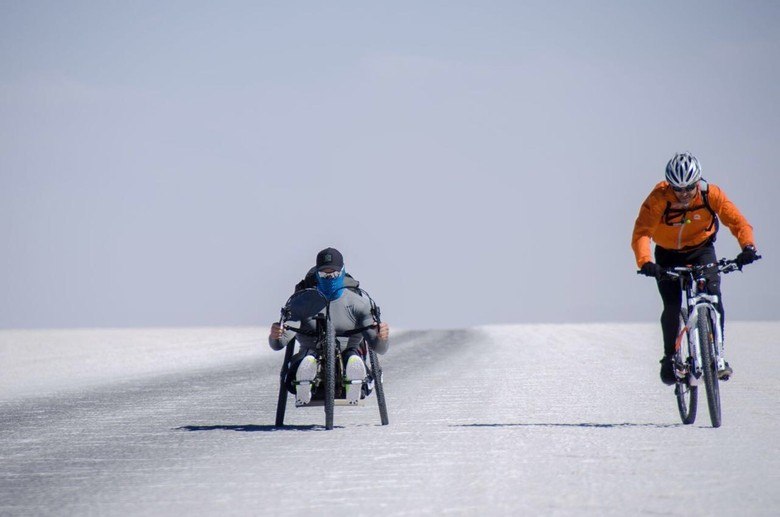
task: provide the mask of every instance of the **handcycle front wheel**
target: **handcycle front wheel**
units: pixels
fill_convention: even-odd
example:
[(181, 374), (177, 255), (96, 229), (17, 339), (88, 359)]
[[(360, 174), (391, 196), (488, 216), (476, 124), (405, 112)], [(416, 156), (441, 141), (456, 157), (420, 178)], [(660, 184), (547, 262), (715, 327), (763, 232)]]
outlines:
[(336, 384), (336, 356), (335, 330), (329, 316), (326, 322), (325, 373), (326, 377), (325, 382), (325, 398), (324, 402), (326, 421), (326, 429), (329, 430), (333, 429), (334, 423), (335, 390)]

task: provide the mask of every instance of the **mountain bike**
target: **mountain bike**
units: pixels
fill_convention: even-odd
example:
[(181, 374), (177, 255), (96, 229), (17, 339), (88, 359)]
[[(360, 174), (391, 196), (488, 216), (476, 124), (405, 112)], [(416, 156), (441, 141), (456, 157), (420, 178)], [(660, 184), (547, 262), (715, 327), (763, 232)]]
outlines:
[[(369, 329), (378, 327), (381, 321), (381, 310), (362, 288), (360, 292), (369, 298), (375, 323), (371, 325), (336, 334), (330, 315), (330, 303), (326, 301), (324, 313), (317, 314), (314, 318), (316, 329), (313, 333), (285, 324), (290, 316), (289, 304), (292, 296), (281, 310), (280, 326), (287, 330), (316, 338), (313, 354), (317, 361), (317, 374), (311, 382), (312, 398), (308, 404), (296, 404), (296, 407), (315, 406), (325, 406), (325, 427), (330, 431), (333, 427), (335, 406), (346, 406), (351, 405), (346, 399), (346, 388), (348, 383), (365, 393), (372, 384), (376, 392), (381, 424), (388, 425), (389, 421), (384, 391), (382, 370), (376, 353), (364, 340), (360, 346), (363, 356), (369, 356), (370, 366), (366, 378), (359, 380), (348, 380), (344, 374), (344, 365), (341, 347), (336, 337), (348, 338), (361, 333)], [(280, 388), (276, 416), (276, 426), (283, 427), (289, 386), (299, 383), (288, 379), (290, 364), (294, 354), (296, 340), (291, 340), (286, 347), (284, 360), (280, 374)], [(320, 293), (315, 289), (304, 290)], [(358, 405), (363, 401), (359, 398)]]
[(682, 289), (681, 328), (675, 344), (674, 369), (676, 378), (675, 391), (679, 413), (683, 424), (691, 424), (695, 421), (698, 404), (698, 387), (703, 380), (706, 391), (709, 414), (712, 426), (716, 428), (722, 424), (722, 415), (718, 372), (724, 369), (725, 363), (723, 356), (723, 335), (720, 314), (716, 308), (718, 301), (718, 295), (708, 294), (706, 290), (708, 281), (706, 274), (715, 268), (721, 273), (726, 274), (735, 271), (741, 271), (742, 267), (735, 260), (721, 259), (717, 263), (689, 266), (674, 267), (664, 270), (664, 275), (679, 280)]

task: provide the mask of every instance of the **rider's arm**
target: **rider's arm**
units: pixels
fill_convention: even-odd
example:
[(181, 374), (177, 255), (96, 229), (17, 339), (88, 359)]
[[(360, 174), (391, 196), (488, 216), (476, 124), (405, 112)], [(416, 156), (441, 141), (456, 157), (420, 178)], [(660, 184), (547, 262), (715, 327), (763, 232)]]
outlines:
[(295, 333), (289, 330), (285, 330), (281, 329), (278, 322), (272, 324), (268, 339), (270, 348), (277, 351), (284, 349), (290, 341), (295, 335)]
[(720, 219), (729, 229), (734, 236), (738, 241), (741, 248), (750, 245), (755, 246), (753, 231), (752, 227), (736, 206), (725, 194), (718, 186), (709, 184), (709, 197), (710, 205), (717, 214)]
[(651, 250), (651, 241), (662, 218), (665, 205), (663, 198), (656, 189), (647, 197), (641, 207), (634, 226), (632, 237), (631, 245), (635, 255), (637, 266), (640, 270), (645, 263), (653, 261)]
[(375, 325), (376, 321), (372, 313), (370, 303), (364, 300), (366, 302), (356, 307), (356, 319), (355, 323), (357, 328), (364, 327), (373, 327), (363, 331), (362, 334), (369, 346), (378, 354), (383, 354), (388, 350), (389, 344), (389, 328), (384, 324), (381, 332), (382, 336), (381, 338), (379, 330)]
[[(362, 334), (369, 346), (377, 353), (381, 355), (387, 352), (389, 345), (389, 339), (380, 339), (377, 331), (374, 327), (370, 329), (365, 331), (364, 330)], [(367, 325), (374, 323), (372, 320), (367, 321)]]
[[(311, 318), (318, 313), (322, 306), (322, 297), (315, 292), (309, 289), (304, 290), (294, 293), (288, 300), (283, 309), (285, 316), (285, 323), (291, 323), (293, 328), (299, 328), (304, 326), (304, 321), (311, 323)], [(306, 340), (306, 336), (297, 334), (295, 330), (286, 330), (280, 335), (279, 323), (273, 324), (269, 336), (269, 344), (272, 349), (276, 350), (280, 350), (286, 347), (292, 340), (297, 338), (299, 343)]]

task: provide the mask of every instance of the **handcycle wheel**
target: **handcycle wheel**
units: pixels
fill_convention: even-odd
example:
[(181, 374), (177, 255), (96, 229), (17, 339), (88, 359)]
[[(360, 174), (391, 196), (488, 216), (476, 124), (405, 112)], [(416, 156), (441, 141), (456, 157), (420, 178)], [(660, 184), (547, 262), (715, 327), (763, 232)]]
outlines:
[(679, 347), (675, 355), (675, 360), (687, 365), (689, 371), (687, 379), (679, 380), (675, 386), (675, 393), (677, 401), (679, 413), (682, 421), (685, 425), (693, 424), (696, 418), (698, 402), (698, 387), (694, 385), (690, 385), (688, 381), (693, 373), (692, 370), (693, 365), (692, 360), (693, 355), (690, 345), (690, 332), (686, 327), (684, 316), (681, 316), (681, 323), (680, 328), (684, 329), (680, 335)]
[(383, 386), (382, 371), (378, 357), (375, 351), (369, 348), (369, 354), (374, 382), (374, 388), (376, 392), (377, 399), (380, 416), (381, 425), (388, 425), (389, 423), (386, 401)]
[(336, 380), (336, 353), (335, 330), (328, 314), (326, 321), (326, 338), (325, 361), (325, 398), (324, 402), (326, 421), (326, 429), (333, 430)]
[(701, 352), (703, 369), (710, 419), (713, 427), (720, 427), (721, 423), (721, 407), (719, 391), (719, 383), (717, 375), (717, 363), (713, 351), (714, 343), (711, 317), (707, 308), (702, 307), (698, 309), (698, 325), (699, 341)]
[(287, 344), (285, 352), (284, 360), (280, 374), (280, 383), (279, 394), (277, 404), (275, 426), (280, 427), (284, 425), (284, 421), (288, 392), (286, 386), (286, 379), (288, 372), (289, 363), (292, 357), (295, 346), (295, 338)]

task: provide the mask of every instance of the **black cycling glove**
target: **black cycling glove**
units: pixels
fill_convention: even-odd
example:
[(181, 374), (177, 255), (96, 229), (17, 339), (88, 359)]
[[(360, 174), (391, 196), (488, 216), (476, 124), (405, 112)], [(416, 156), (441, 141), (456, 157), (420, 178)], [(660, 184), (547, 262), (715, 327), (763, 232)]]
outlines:
[(742, 252), (737, 255), (735, 262), (740, 266), (746, 265), (751, 263), (758, 259), (757, 251), (753, 245), (748, 245), (743, 248)]
[(663, 274), (664, 270), (662, 267), (655, 263), (651, 262), (646, 262), (648, 263), (643, 264), (640, 270), (640, 273), (646, 276), (650, 277), (654, 277), (659, 280)]

